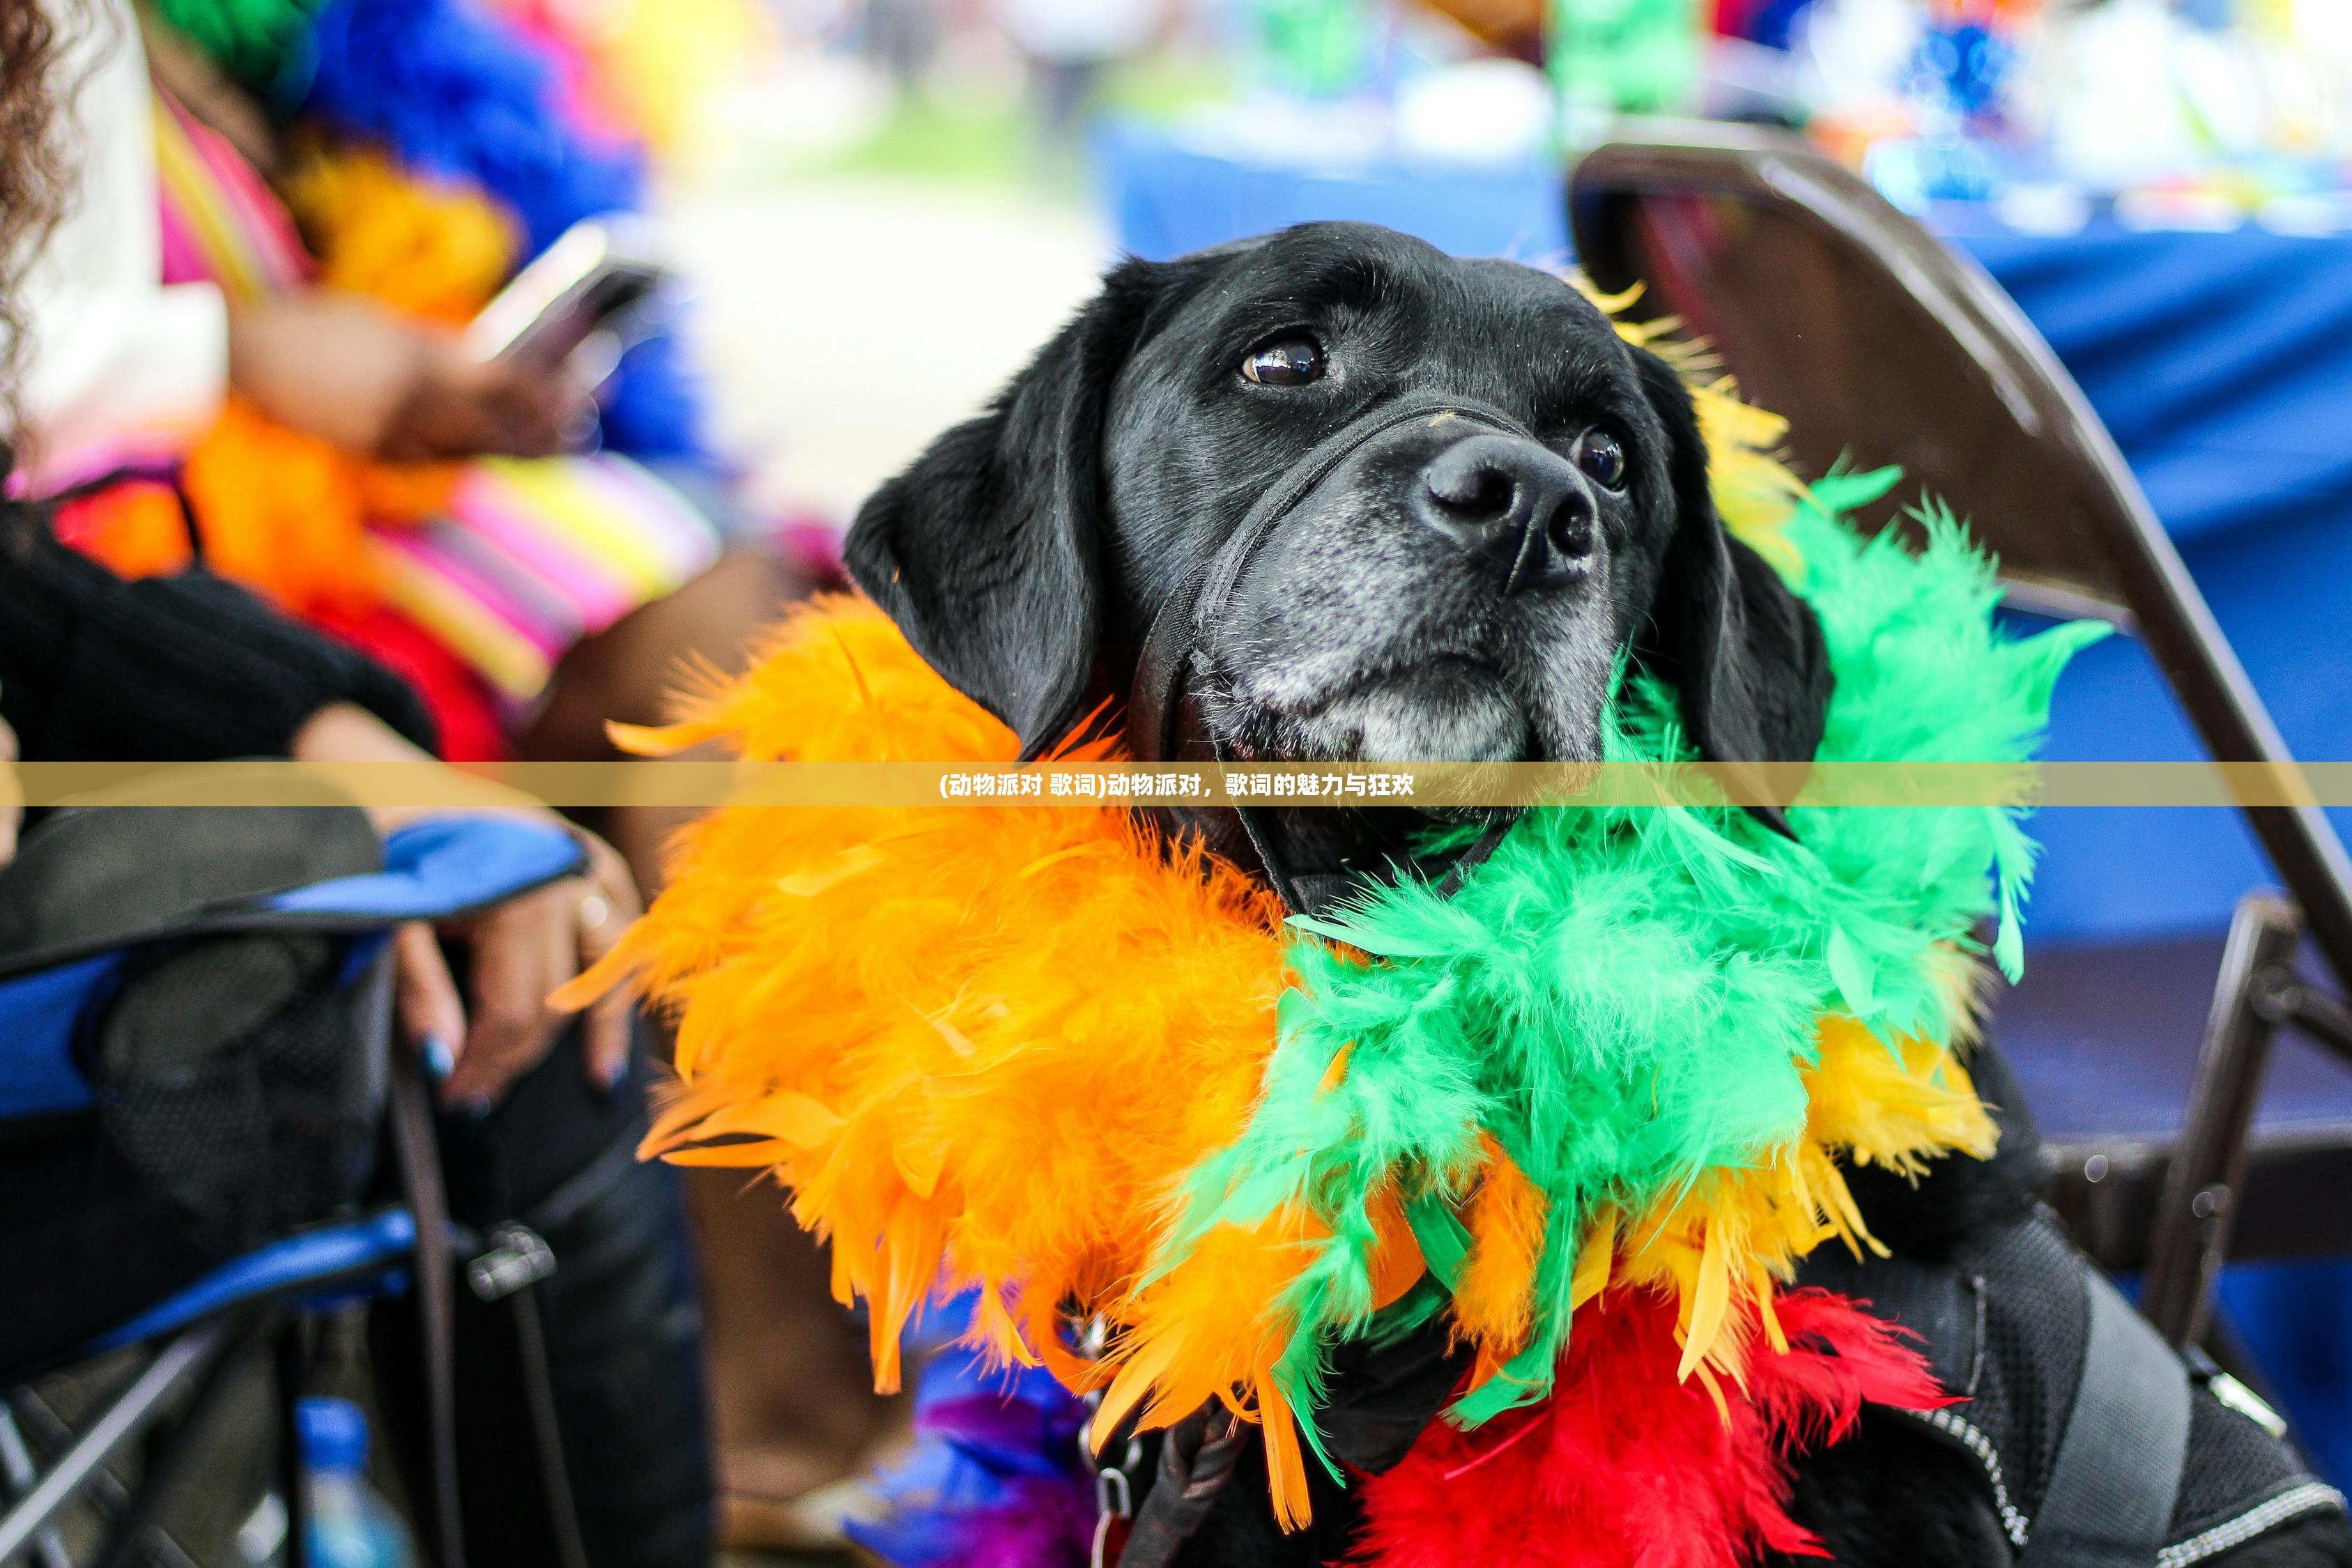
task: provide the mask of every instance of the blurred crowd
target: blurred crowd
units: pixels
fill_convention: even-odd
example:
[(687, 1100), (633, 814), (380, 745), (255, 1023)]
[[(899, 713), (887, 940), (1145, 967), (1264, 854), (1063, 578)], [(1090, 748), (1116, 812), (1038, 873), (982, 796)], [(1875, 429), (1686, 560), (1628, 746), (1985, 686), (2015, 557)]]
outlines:
[[(2247, 207), (2338, 193), (2352, 144), (2352, 17), (2326, 0), (784, 0), (778, 14), (788, 48), (858, 52), (902, 92), (982, 74), (1009, 54), (1030, 73), (1044, 121), (1063, 128), (1091, 90), (1113, 112), (1246, 121), (1234, 132), (1294, 156), (1371, 141), (1425, 156), (1479, 159), (1554, 155), (1596, 136), (1616, 112), (1685, 113), (1792, 124), (1870, 172), (1898, 202), (1986, 197), (2015, 184), (2217, 194)], [(1157, 73), (1160, 92), (1119, 91), (1119, 79)], [(2313, 223), (2328, 204), (2303, 201), (2301, 222)]]

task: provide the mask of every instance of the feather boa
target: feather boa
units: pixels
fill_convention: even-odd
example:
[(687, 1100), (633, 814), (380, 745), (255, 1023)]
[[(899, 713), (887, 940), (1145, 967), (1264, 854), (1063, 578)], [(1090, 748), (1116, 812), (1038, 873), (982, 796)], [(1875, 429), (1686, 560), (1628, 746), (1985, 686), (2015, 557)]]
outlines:
[[(1231, 868), (1168, 850), (1119, 810), (1044, 807), (722, 810), (683, 838), (670, 889), (574, 997), (628, 975), (679, 1016), (678, 1086), (646, 1146), (685, 1163), (773, 1167), (803, 1222), (830, 1236), (836, 1294), (869, 1300), (877, 1383), (895, 1386), (898, 1334), (934, 1287), (979, 1291), (972, 1339), (1006, 1363), (1046, 1365), (1073, 1388), (1104, 1390), (1102, 1430), (1129, 1411), (1163, 1425), (1215, 1398), (1263, 1424), (1277, 1513), (1302, 1522), (1313, 1415), (1333, 1341), (1444, 1314), (1477, 1366), (1451, 1418), (1463, 1430), (1543, 1400), (1582, 1352), (1570, 1324), (1661, 1302), (1665, 1318), (1617, 1341), (1732, 1432), (1751, 1476), (1773, 1474), (1773, 1445), (1843, 1419), (1807, 1377), (1782, 1279), (1822, 1240), (1871, 1246), (1838, 1170), (1842, 1160), (1913, 1170), (1947, 1152), (1989, 1154), (1994, 1134), (1961, 1066), (1978, 921), (1998, 915), (2008, 963), (2032, 851), (2011, 815), (1992, 808), (1796, 809), (1793, 844), (1727, 809), (1559, 809), (1531, 812), (1452, 903), (1414, 886), (1373, 891), (1333, 920), (1282, 922), (1266, 893)], [(1892, 479), (1843, 476), (1809, 492), (1771, 472), (1751, 438), (1769, 432), (1717, 388), (1705, 399), (1725, 515), (1767, 543), (1822, 616), (1838, 680), (1822, 759), (2015, 760), (2029, 751), (2064, 660), (2101, 628), (2063, 627), (2020, 643), (1996, 634), (1991, 571), (1948, 517), (1927, 515), (1924, 551), (1856, 538), (1833, 515), (1884, 492)], [(749, 677), (710, 693), (651, 750), (724, 736), (751, 758), (1010, 761), (1013, 737), (939, 679), (870, 605), (836, 600), (788, 621)], [(1615, 697), (1612, 756), (1663, 761), (1685, 753), (1669, 690), (1634, 679)], [(1734, 1542), (1779, 1540), (1762, 1482), (1723, 1489)], [(1082, 1362), (1062, 1337), (1070, 1310), (1118, 1330), (1105, 1361)]]
[[(1297, 944), (1279, 1038), (1244, 1131), (1187, 1179), (1182, 1214), (1150, 1271), (1171, 1280), (1225, 1238), (1309, 1215), (1329, 1233), (1303, 1241), (1308, 1260), (1254, 1322), (1205, 1301), (1139, 1319), (1104, 1410), (1115, 1417), (1149, 1394), (1154, 1416), (1209, 1398), (1236, 1368), (1192, 1348), (1255, 1330), (1279, 1338), (1273, 1375), (1292, 1406), (1314, 1405), (1328, 1344), (1373, 1326), (1391, 1249), (1413, 1247), (1455, 1298), (1456, 1331), (1478, 1346), (1480, 1376), (1454, 1415), (1469, 1426), (1547, 1394), (1574, 1308), (1614, 1278), (1664, 1288), (1681, 1301), (1679, 1373), (1743, 1376), (1752, 1338), (1780, 1347), (1772, 1284), (1825, 1235), (1864, 1242), (1838, 1160), (1909, 1166), (1950, 1148), (1988, 1154), (1992, 1132), (1950, 1052), (1967, 1016), (1968, 950), (1978, 921), (1999, 913), (2009, 952), (2032, 852), (2011, 816), (1994, 809), (1792, 811), (1793, 844), (1736, 815), (1646, 807), (1532, 813), (1451, 902), (1416, 882), (1370, 892), (1337, 918), (1292, 922), (1344, 945)], [(1800, 585), (1821, 614), (1838, 681), (1821, 757), (1853, 762), (2018, 758), (2036, 736), (2063, 660), (2095, 629), (2063, 628), (2019, 644), (1994, 635), (1990, 574), (1949, 520), (1931, 515), (1919, 557), (1887, 537), (1864, 547), (1813, 507), (1801, 507), (1784, 535), (1805, 563)], [(1685, 755), (1671, 691), (1636, 680), (1618, 702), (1612, 756), (1653, 761)], [(1826, 501), (1863, 500), (1874, 485), (1850, 478), (1823, 486)]]
[(593, 139), (565, 114), (558, 62), (546, 48), (509, 22), (459, 0), (330, 0), (310, 32), (313, 68), (300, 110), (343, 135), (391, 148), (407, 167), (421, 174), (475, 184), (517, 216), (534, 254), (580, 219), (639, 205), (643, 184), (643, 158), (628, 141)]
[[(1864, 1402), (1927, 1410), (1950, 1402), (1896, 1332), (1842, 1298), (1813, 1289), (1784, 1294), (1776, 1308), (1789, 1349), (1756, 1358), (1735, 1398), (1675, 1378), (1681, 1333), (1671, 1302), (1654, 1292), (1619, 1288), (1589, 1308), (1559, 1370), (1560, 1394), (1473, 1433), (1433, 1422), (1402, 1464), (1363, 1485), (1364, 1526), (1355, 1556), (1373, 1568), (1452, 1568), (1460, 1563), (1511, 1563), (1517, 1568), (1715, 1568), (1753, 1559), (1761, 1549), (1793, 1555), (1823, 1555), (1817, 1539), (1786, 1515), (1790, 1453), (1836, 1442), (1848, 1433)], [(1479, 1506), (1464, 1507), (1465, 1489), (1475, 1489)]]
[[(730, 0), (697, 0), (687, 17), (647, 5), (647, 18), (610, 47), (631, 50), (625, 67), (634, 121), (588, 114), (573, 82), (571, 53), (551, 36), (468, 0), (162, 0), (166, 16), (248, 87), (267, 90), (275, 111), (341, 141), (382, 150), (415, 187), (488, 205), (499, 231), (536, 253), (582, 218), (639, 207), (645, 191), (645, 160), (636, 138), (667, 128), (680, 111), (656, 77), (665, 60), (680, 67), (669, 87), (680, 87), (693, 75), (674, 57), (714, 46), (692, 33), (693, 25), (732, 15)], [(671, 337), (660, 334), (635, 347), (602, 392), (604, 446), (639, 459), (679, 459), (714, 467), (703, 425), (704, 391)], [(425, 312), (440, 320), (457, 316), (457, 294), (430, 298)], [(408, 194), (359, 186), (345, 200), (408, 199)], [(471, 276), (470, 259), (454, 252), (437, 259)], [(511, 8), (528, 14), (529, 0), (508, 0)]]
[(313, 142), (280, 183), (280, 193), (315, 251), (319, 284), (374, 298), (408, 317), (460, 327), (478, 313), (510, 275), (521, 255), (521, 235), (513, 218), (473, 187), (411, 174), (374, 147), (329, 148)]
[(277, 82), (291, 57), (298, 54), (320, 0), (154, 0), (155, 9), (166, 22), (199, 47), (233, 79), (251, 90), (266, 91)]
[[(1529, 1568), (1724, 1568), (1767, 1548), (1790, 1555), (1819, 1554), (1818, 1540), (1787, 1515), (1788, 1455), (1841, 1440), (1865, 1402), (1923, 1410), (1950, 1403), (1894, 1330), (1843, 1300), (1814, 1289), (1786, 1296), (1778, 1308), (1790, 1352), (1759, 1359), (1739, 1400), (1672, 1376), (1677, 1348), (1673, 1306), (1654, 1292), (1616, 1289), (1596, 1301), (1561, 1370), (1559, 1394), (1540, 1406), (1502, 1417), (1477, 1435), (1433, 1423), (1402, 1464), (1380, 1476), (1358, 1476), (1364, 1520), (1349, 1561), (1360, 1568), (1451, 1568), (1461, 1563), (1509, 1563)], [(1089, 1474), (1076, 1439), (1089, 1409), (1038, 1370), (991, 1369), (978, 1352), (955, 1344), (926, 1361), (917, 1387), (914, 1451), (880, 1478), (877, 1492), (891, 1511), (886, 1522), (852, 1528), (856, 1541), (896, 1568), (1083, 1568), (1095, 1524)]]
[(897, 1568), (1086, 1568), (1097, 1511), (1091, 1467), (1085, 1465), (1081, 1434), (1089, 1411), (1041, 1369), (995, 1368), (947, 1344), (967, 1326), (973, 1300), (967, 1297), (950, 1303), (927, 1324), (924, 1337), (939, 1351), (926, 1361), (916, 1384), (912, 1449), (877, 1479), (876, 1493), (891, 1510), (883, 1521), (852, 1521), (847, 1530), (856, 1542)]
[[(529, 255), (543, 249), (577, 220), (642, 205), (646, 160), (632, 133), (583, 123), (564, 75), (565, 59), (547, 40), (467, 0), (329, 0), (307, 38), (309, 76), (298, 101), (302, 117), (342, 137), (388, 148), (404, 168), (423, 179), (478, 190), (518, 226)], [(605, 447), (644, 460), (677, 459), (713, 466), (703, 422), (704, 392), (674, 338), (664, 333), (635, 346), (600, 395)]]

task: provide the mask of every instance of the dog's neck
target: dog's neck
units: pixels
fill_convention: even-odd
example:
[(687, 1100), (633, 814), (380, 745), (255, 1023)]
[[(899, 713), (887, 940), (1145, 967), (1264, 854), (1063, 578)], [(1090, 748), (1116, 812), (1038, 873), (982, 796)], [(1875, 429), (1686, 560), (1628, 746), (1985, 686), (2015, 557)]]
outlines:
[[(1148, 814), (1171, 840), (1192, 843), (1280, 888), (1287, 887), (1298, 906), (1293, 913), (1320, 914), (1350, 895), (1408, 877), (1432, 881), (1444, 877), (1459, 851), (1431, 852), (1421, 845), (1433, 825), (1422, 814), (1403, 808), (1259, 808), (1255, 814), (1255, 837), (1234, 808), (1157, 807)], [(1279, 878), (1265, 864), (1267, 854), (1279, 863)]]
[[(1296, 913), (1320, 914), (1356, 892), (1407, 878), (1433, 880), (1445, 877), (1460, 851), (1429, 851), (1424, 845), (1433, 825), (1426, 816), (1408, 808), (1302, 807), (1252, 807), (1247, 824), (1237, 807), (1143, 807), (1141, 813), (1171, 842), (1195, 845), (1275, 886)], [(1188, 687), (1174, 690), (1164, 720), (1145, 721), (1166, 727), (1154, 740), (1139, 742), (1143, 759), (1214, 763), (1223, 755), (1207, 732), (1207, 720), (1196, 693)], [(1161, 712), (1158, 697), (1148, 700), (1131, 663), (1122, 689), (1131, 692), (1129, 717)]]

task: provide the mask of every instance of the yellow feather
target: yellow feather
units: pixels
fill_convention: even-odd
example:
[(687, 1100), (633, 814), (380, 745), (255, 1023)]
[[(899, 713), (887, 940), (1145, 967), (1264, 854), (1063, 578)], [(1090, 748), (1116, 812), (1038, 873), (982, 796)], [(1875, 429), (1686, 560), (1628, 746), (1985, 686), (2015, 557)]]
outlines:
[(1685, 1303), (1687, 1318), (1685, 1344), (1677, 1372), (1678, 1378), (1687, 1379), (1708, 1358), (1724, 1326), (1730, 1304), (1730, 1279), (1729, 1262), (1721, 1224), (1711, 1219), (1704, 1227), (1705, 1237), (1694, 1289)]

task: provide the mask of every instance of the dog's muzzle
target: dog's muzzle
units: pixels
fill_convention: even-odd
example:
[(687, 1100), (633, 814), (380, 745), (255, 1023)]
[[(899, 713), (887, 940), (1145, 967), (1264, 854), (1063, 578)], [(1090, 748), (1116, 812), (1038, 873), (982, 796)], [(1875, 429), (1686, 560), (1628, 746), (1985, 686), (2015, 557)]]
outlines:
[(1381, 436), (1406, 425), (1454, 416), (1495, 432), (1533, 441), (1533, 433), (1510, 416), (1475, 400), (1433, 394), (1414, 394), (1378, 405), (1336, 431), (1288, 468), (1252, 508), (1224, 544), (1189, 572), (1156, 614), (1139, 651), (1129, 706), (1128, 736), (1138, 761), (1227, 760), (1202, 721), (1192, 689), (1194, 675), (1215, 650), (1211, 645), (1213, 631), (1249, 565), (1273, 530), (1352, 454)]
[[(1370, 409), (1326, 438), (1292, 467), (1259, 499), (1224, 544), (1189, 572), (1155, 616), (1139, 651), (1129, 703), (1128, 739), (1139, 762), (1230, 761), (1223, 745), (1203, 722), (1193, 686), (1194, 676), (1215, 653), (1212, 633), (1253, 559), (1273, 530), (1350, 456), (1382, 435), (1415, 422), (1456, 417), (1500, 434), (1533, 442), (1533, 432), (1504, 412), (1475, 400), (1433, 394), (1411, 394)], [(1293, 913), (1309, 912), (1324, 900), (1308, 897), (1274, 848), (1276, 840), (1256, 807), (1233, 807), (1277, 896)], [(1438, 886), (1441, 896), (1450, 895), (1497, 844), (1508, 824), (1497, 822), (1453, 864)]]

